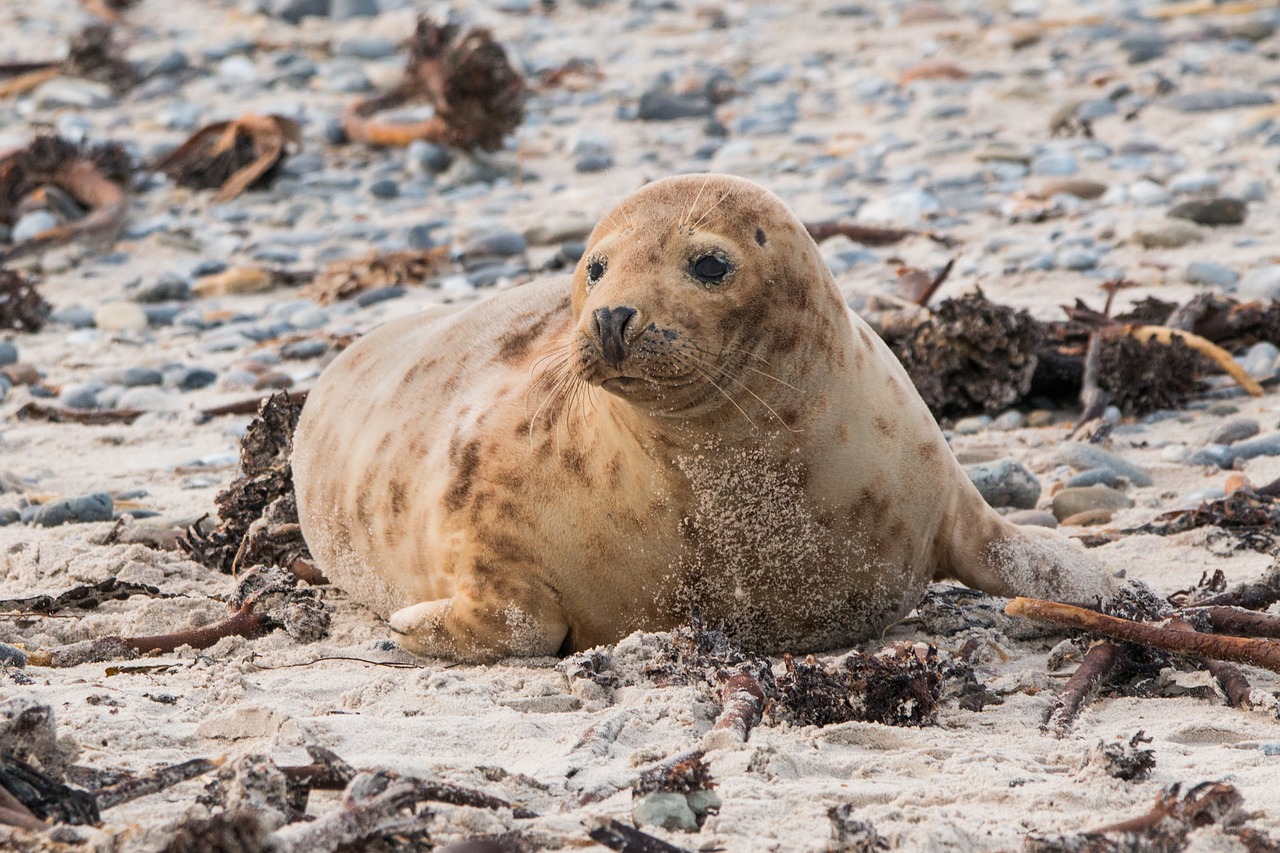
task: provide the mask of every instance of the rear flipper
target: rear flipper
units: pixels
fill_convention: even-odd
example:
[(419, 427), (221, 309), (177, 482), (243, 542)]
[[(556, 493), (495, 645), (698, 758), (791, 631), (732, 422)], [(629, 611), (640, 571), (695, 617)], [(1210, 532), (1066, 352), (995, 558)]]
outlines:
[(488, 662), (510, 656), (547, 656), (557, 654), (568, 630), (568, 626), (556, 620), (549, 621), (514, 603), (499, 604), (477, 603), (463, 593), (450, 598), (421, 602), (391, 613), (389, 622), (398, 642), (409, 651), (424, 656), (471, 662)]
[[(1104, 601), (1114, 592), (1118, 584), (1111, 574), (1079, 544), (1048, 528), (1031, 526), (1023, 527), (1009, 523), (984, 506), (984, 516), (971, 527), (957, 525), (956, 529), (968, 532), (961, 542), (954, 532), (943, 574), (989, 594), (1008, 597), (1023, 596), (1086, 604)], [(986, 535), (975, 535), (982, 530)]]

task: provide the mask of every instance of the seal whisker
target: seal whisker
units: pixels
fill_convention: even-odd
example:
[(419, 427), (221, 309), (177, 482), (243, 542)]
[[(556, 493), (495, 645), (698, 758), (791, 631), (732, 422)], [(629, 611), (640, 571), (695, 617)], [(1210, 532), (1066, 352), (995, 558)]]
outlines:
[[(759, 402), (781, 423), (784, 428), (793, 433), (799, 433), (803, 431), (792, 427), (778, 414), (775, 409), (747, 385), (723, 367), (696, 356), (689, 355), (698, 363), (709, 368), (716, 370), (719, 375), (728, 380), (735, 383)], [(776, 381), (783, 382), (773, 377), (768, 377)]]
[(684, 225), (688, 224), (691, 217), (704, 190), (711, 180), (712, 174), (708, 172), (703, 182), (689, 207), (688, 211), (681, 217), (678, 225)]
[[(690, 366), (705, 379), (731, 403), (735, 406), (742, 415), (751, 425), (756, 432), (760, 431), (760, 427), (749, 415), (746, 411), (725, 389), (715, 382), (714, 378), (696, 364), (690, 363)], [(675, 354), (676, 359), (681, 359), (686, 357), (680, 354)]]
[[(739, 366), (770, 379), (794, 391), (801, 392), (798, 388), (768, 372), (744, 364)], [(757, 358), (768, 366), (772, 366), (768, 362), (744, 350), (728, 348), (721, 350), (721, 354), (738, 355)], [(714, 358), (713, 354), (703, 349), (693, 342), (689, 342), (685, 344), (702, 355)]]
[(725, 192), (718, 200), (705, 211), (703, 213), (695, 223), (691, 226), (692, 230), (696, 230), (711, 212), (715, 210), (732, 192), (732, 189)]

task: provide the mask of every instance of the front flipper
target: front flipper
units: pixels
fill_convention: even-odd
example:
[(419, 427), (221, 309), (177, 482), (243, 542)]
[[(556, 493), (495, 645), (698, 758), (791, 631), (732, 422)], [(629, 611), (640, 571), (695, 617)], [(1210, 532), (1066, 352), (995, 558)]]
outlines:
[(532, 609), (513, 603), (477, 603), (465, 594), (457, 594), (450, 598), (421, 602), (391, 613), (389, 622), (398, 642), (406, 649), (418, 655), (476, 663), (487, 662), (510, 656), (546, 656), (558, 654), (569, 627), (558, 617), (548, 618), (547, 614), (535, 614)]

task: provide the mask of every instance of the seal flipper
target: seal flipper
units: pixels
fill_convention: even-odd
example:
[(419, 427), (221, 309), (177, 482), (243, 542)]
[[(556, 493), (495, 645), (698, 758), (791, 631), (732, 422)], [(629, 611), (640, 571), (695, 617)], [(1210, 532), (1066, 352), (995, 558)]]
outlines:
[(961, 497), (964, 508), (957, 507), (950, 517), (956, 520), (952, 526), (939, 532), (938, 577), (954, 578), (971, 587), (996, 596), (1025, 596), (1080, 603), (1102, 602), (1117, 587), (1111, 574), (1079, 544), (1048, 528), (1016, 525), (1000, 518), (975, 491)]
[(548, 656), (557, 654), (568, 632), (568, 625), (551, 623), (510, 602), (500, 608), (476, 603), (462, 593), (449, 598), (421, 602), (398, 610), (390, 615), (389, 624), (401, 646), (418, 655), (478, 663), (492, 661), (509, 656)]

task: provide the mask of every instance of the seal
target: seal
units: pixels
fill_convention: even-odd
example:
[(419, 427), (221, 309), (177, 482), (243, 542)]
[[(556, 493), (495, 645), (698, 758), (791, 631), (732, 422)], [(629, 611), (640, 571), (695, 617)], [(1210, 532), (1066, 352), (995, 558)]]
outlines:
[(322, 572), (353, 597), (388, 618), (404, 647), (423, 655), (475, 661), (570, 652), (617, 640), (634, 630), (669, 630), (696, 608), (750, 649), (801, 652), (844, 646), (875, 635), (915, 606), (931, 578), (951, 578), (993, 594), (1087, 601), (1107, 594), (1111, 580), (1080, 546), (1047, 529), (1015, 527), (987, 506), (953, 456), (939, 428), (892, 352), (843, 302), (815, 243), (780, 199), (749, 181), (722, 175), (685, 175), (652, 182), (624, 200), (596, 226), (572, 275), (529, 283), (463, 309), (446, 308), (386, 324), (361, 338), (326, 369), (305, 404), (296, 434), (293, 466), (302, 531)]

